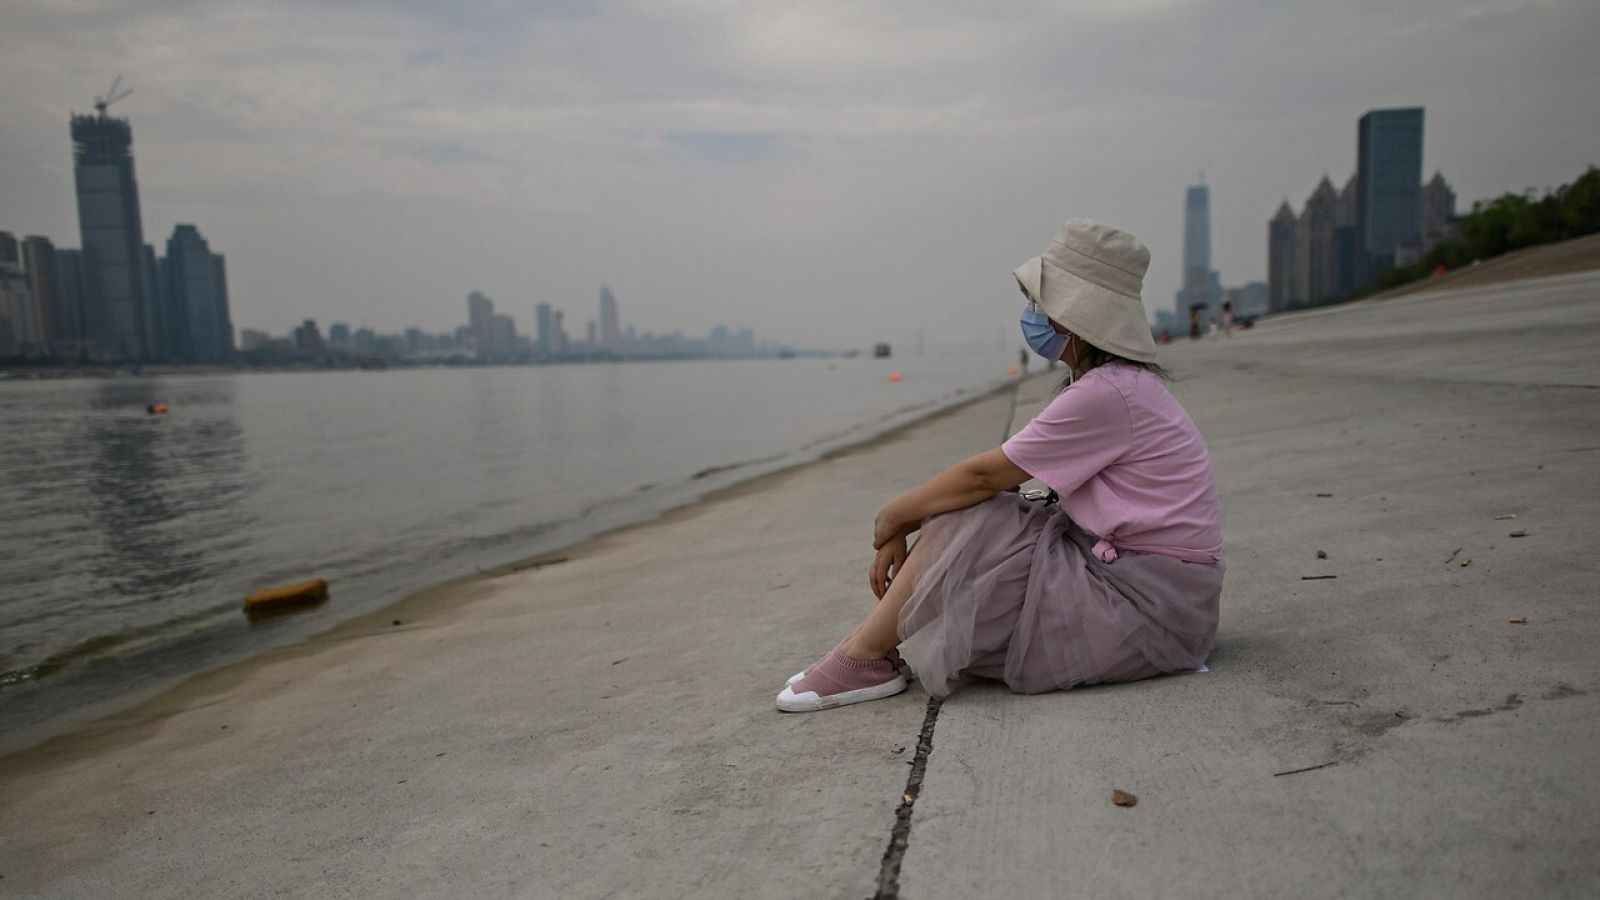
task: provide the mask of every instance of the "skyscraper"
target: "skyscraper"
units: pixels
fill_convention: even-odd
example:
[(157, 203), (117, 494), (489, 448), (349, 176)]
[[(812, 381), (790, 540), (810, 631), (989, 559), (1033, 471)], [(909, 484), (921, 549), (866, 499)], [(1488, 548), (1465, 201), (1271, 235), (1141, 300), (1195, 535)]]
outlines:
[(1209, 188), (1204, 183), (1187, 187), (1185, 196), (1184, 245), (1182, 284), (1176, 302), (1178, 321), (1187, 322), (1190, 308), (1196, 305), (1214, 305), (1220, 293), (1220, 280), (1211, 269), (1211, 246), (1209, 230)]
[(46, 237), (34, 235), (25, 238), (20, 246), (25, 275), (39, 319), (40, 343), (47, 346), (50, 342), (67, 336), (65, 313), (62, 303), (56, 260), (56, 251), (51, 241)]
[(491, 328), (491, 357), (497, 360), (505, 360), (510, 358), (514, 351), (516, 336), (514, 321), (510, 316), (497, 314), (493, 318)]
[(142, 247), (141, 272), (145, 302), (144, 330), (146, 358), (166, 360), (175, 358), (170, 342), (167, 302), (160, 261), (153, 246), (146, 244)]
[(177, 360), (200, 363), (225, 363), (234, 358), (234, 339), (223, 255), (212, 252), (206, 240), (193, 224), (178, 224), (168, 239), (163, 267), (165, 278), (163, 295), (168, 354)]
[(1298, 221), (1286, 199), (1269, 223), (1268, 294), (1269, 311), (1280, 312), (1298, 304), (1299, 298), (1297, 292), (1299, 282), (1296, 237)]
[(534, 352), (537, 358), (547, 359), (554, 355), (555, 351), (553, 310), (547, 302), (536, 305), (536, 328)]
[(599, 302), (599, 336), (600, 348), (614, 355), (619, 355), (622, 348), (622, 337), (619, 316), (615, 298), (609, 287), (601, 286)]
[(1358, 206), (1357, 177), (1352, 173), (1339, 193), (1336, 208), (1334, 238), (1334, 251), (1336, 275), (1336, 295), (1341, 296), (1348, 294), (1358, 286)]
[(146, 355), (147, 304), (142, 223), (131, 148), (131, 128), (127, 120), (110, 117), (102, 110), (96, 115), (73, 115), (70, 122), (74, 153), (76, 193), (84, 264), (84, 293), (87, 336), (106, 343), (109, 355), (125, 358), (140, 358)]
[(493, 355), (495, 326), (494, 321), (494, 307), (491, 299), (479, 291), (472, 291), (468, 297), (468, 326), (473, 337), (477, 358), (488, 359)]
[(1206, 184), (1187, 187), (1185, 198), (1185, 227), (1184, 264), (1185, 270), (1196, 267), (1209, 271), (1211, 255), (1209, 231), (1209, 189)]
[(1335, 237), (1338, 208), (1338, 194), (1325, 174), (1306, 202), (1297, 226), (1296, 296), (1307, 303), (1313, 303), (1338, 296), (1338, 272)]
[(1183, 323), (1189, 321), (1189, 309), (1196, 304), (1211, 302), (1211, 189), (1203, 184), (1191, 184), (1184, 194), (1184, 276), (1182, 280), (1182, 290), (1178, 290), (1178, 320)]
[(1440, 172), (1436, 171), (1435, 176), (1421, 189), (1422, 217), (1421, 250), (1426, 253), (1441, 241), (1454, 237), (1456, 233), (1456, 194)]
[(59, 338), (72, 339), (78, 344), (68, 355), (75, 357), (82, 354), (87, 348), (83, 341), (86, 334), (86, 314), (84, 308), (84, 276), (81, 250), (73, 248), (58, 248), (55, 252), (55, 266), (58, 283), (63, 327), (63, 331)]
[(1370, 111), (1359, 119), (1357, 186), (1357, 243), (1362, 269), (1361, 284), (1371, 283), (1379, 273), (1393, 265), (1397, 250), (1403, 243), (1419, 244), (1422, 228), (1421, 180), (1424, 125), (1424, 108), (1414, 107)]
[(23, 270), (18, 242), (11, 233), (0, 231), (0, 355), (32, 355), (40, 352), (40, 336), (38, 310)]

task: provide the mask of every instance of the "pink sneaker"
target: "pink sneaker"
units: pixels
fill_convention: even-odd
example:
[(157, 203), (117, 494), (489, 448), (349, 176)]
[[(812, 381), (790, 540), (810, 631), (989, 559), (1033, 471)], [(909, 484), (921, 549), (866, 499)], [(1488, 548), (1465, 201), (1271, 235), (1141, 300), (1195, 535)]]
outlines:
[[(891, 648), (887, 653), (885, 658), (898, 670), (908, 683), (915, 680), (917, 676), (901, 656), (896, 648)], [(806, 674), (823, 660), (819, 660), (806, 669), (791, 676), (786, 680), (786, 685), (792, 686), (804, 678)]]
[(899, 694), (907, 689), (907, 682), (893, 663), (887, 659), (869, 660), (853, 660), (836, 648), (801, 673), (799, 680), (789, 683), (776, 698), (777, 709), (787, 712), (808, 712), (885, 698)]

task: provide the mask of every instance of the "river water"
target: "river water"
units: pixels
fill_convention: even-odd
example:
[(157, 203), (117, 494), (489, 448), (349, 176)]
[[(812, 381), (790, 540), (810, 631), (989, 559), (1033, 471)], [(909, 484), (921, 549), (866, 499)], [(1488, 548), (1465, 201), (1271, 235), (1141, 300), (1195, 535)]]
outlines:
[[(79, 715), (205, 667), (298, 639), (435, 582), (540, 553), (692, 500), (708, 490), (817, 456), (1006, 381), (1006, 359), (1003, 355), (882, 359), (816, 359), (684, 362), (586, 366), (421, 369), (0, 382), (0, 751)], [(251, 625), (239, 611), (244, 593), (308, 576), (328, 579), (334, 601), (307, 613)], [(149, 415), (148, 404), (168, 403), (167, 415)]]

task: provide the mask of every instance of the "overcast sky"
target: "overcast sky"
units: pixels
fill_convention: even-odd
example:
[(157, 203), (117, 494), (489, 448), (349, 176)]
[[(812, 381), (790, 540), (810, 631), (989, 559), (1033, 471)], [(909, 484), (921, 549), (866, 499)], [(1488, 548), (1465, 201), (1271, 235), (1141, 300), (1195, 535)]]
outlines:
[(78, 246), (67, 121), (120, 73), (136, 92), (112, 109), (132, 121), (146, 239), (162, 247), (175, 222), (193, 222), (228, 260), (235, 326), (283, 332), (302, 318), (444, 331), (465, 320), (465, 294), (481, 288), (526, 331), (538, 301), (566, 308), (570, 331), (580, 335), (603, 283), (615, 289), (624, 321), (644, 330), (702, 332), (721, 321), (795, 344), (836, 347), (881, 340), (1017, 342), (1012, 266), (1042, 250), (1061, 221), (1094, 217), (1137, 233), (1152, 249), (1146, 308), (1170, 308), (1180, 277), (1183, 191), (1203, 167), (1212, 192), (1214, 264), (1227, 286), (1264, 278), (1266, 221), (1285, 196), (1298, 206), (1326, 171), (1339, 185), (1355, 169), (1356, 119), (1370, 107), (1426, 106), (1425, 170), (1442, 169), (1463, 200), (1568, 181), (1600, 158), (1600, 5), (1592, 0), (1338, 2), (1115, 0), (1069, 3), (739, 3), (714, 0), (518, 3), (6, 0), (0, 8), (0, 228)]

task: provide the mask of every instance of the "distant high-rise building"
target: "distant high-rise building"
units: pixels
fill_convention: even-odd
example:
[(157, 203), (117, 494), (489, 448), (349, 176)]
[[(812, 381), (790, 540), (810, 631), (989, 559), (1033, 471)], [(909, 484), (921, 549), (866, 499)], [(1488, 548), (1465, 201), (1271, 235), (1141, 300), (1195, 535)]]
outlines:
[[(84, 308), (85, 280), (81, 250), (73, 248), (58, 248), (55, 253), (56, 275), (58, 281), (63, 330), (59, 338), (72, 339), (79, 342), (79, 352), (85, 348), (82, 343), (86, 335), (86, 313)], [(72, 353), (68, 355), (76, 357), (80, 353)]]
[(293, 330), (291, 337), (294, 351), (304, 354), (320, 354), (324, 352), (325, 346), (317, 325), (313, 319), (306, 319), (301, 326)]
[(137, 359), (146, 355), (147, 304), (142, 223), (131, 146), (131, 128), (127, 120), (110, 117), (103, 110), (97, 115), (75, 115), (69, 120), (74, 152), (76, 193), (84, 266), (84, 293), (87, 336), (105, 343), (109, 355)]
[(165, 277), (164, 293), (169, 355), (181, 361), (212, 364), (230, 362), (234, 356), (234, 338), (226, 281), (224, 256), (212, 252), (207, 242), (193, 224), (178, 224), (167, 242), (167, 252), (163, 266)]
[(551, 306), (545, 303), (536, 305), (536, 331), (534, 345), (534, 354), (541, 359), (546, 359), (554, 355), (554, 318)]
[(1357, 199), (1358, 210), (1357, 229), (1361, 268), (1360, 284), (1371, 283), (1381, 271), (1392, 266), (1403, 244), (1420, 244), (1422, 228), (1421, 182), (1424, 126), (1424, 108), (1413, 107), (1369, 111), (1359, 120), (1358, 139)]
[(1211, 248), (1209, 228), (1209, 188), (1204, 183), (1187, 187), (1185, 195), (1184, 246), (1182, 285), (1176, 304), (1179, 321), (1187, 322), (1190, 308), (1196, 305), (1213, 305), (1217, 299), (1216, 294), (1220, 293), (1220, 282), (1211, 269)]
[(36, 355), (41, 349), (39, 314), (22, 267), (19, 244), (11, 233), (0, 231), (0, 355)]
[(1184, 266), (1186, 270), (1193, 267), (1209, 270), (1211, 257), (1209, 230), (1209, 189), (1206, 184), (1187, 187), (1185, 197), (1185, 223)]
[(240, 334), (239, 348), (242, 352), (249, 353), (261, 349), (272, 340), (268, 333), (252, 329), (243, 329)]
[(590, 353), (600, 349), (598, 336), (597, 323), (593, 319), (586, 321), (586, 340)]
[(1342, 297), (1358, 287), (1359, 269), (1358, 199), (1357, 178), (1353, 172), (1339, 193), (1336, 206), (1334, 237), (1334, 252), (1336, 276), (1335, 294)]
[(602, 349), (614, 355), (620, 354), (622, 349), (622, 335), (618, 310), (615, 296), (607, 286), (601, 286), (599, 302), (599, 341)]
[(1454, 238), (1457, 232), (1456, 215), (1456, 193), (1438, 171), (1421, 189), (1422, 219), (1421, 248), (1425, 254), (1443, 240)]
[(472, 291), (468, 296), (468, 325), (473, 338), (477, 355), (481, 359), (487, 359), (493, 355), (494, 339), (494, 307), (491, 299), (479, 291)]
[(1338, 295), (1338, 271), (1335, 241), (1335, 235), (1338, 207), (1338, 194), (1325, 174), (1308, 199), (1298, 221), (1296, 232), (1296, 262), (1295, 269), (1297, 284), (1294, 295), (1310, 305)]
[(331, 324), (328, 335), (327, 342), (330, 349), (342, 351), (347, 351), (351, 349), (351, 332), (350, 327), (347, 323), (340, 322)]
[(514, 321), (510, 316), (502, 315), (495, 315), (492, 321), (490, 358), (503, 361), (511, 358), (514, 352), (516, 340), (516, 335)]
[(144, 332), (145, 338), (145, 358), (160, 360), (175, 359), (169, 330), (174, 327), (169, 321), (166, 292), (162, 264), (153, 246), (146, 244), (142, 247), (141, 272), (145, 302)]
[(66, 311), (63, 307), (57, 269), (56, 250), (49, 238), (35, 235), (26, 237), (21, 243), (21, 255), (26, 279), (39, 320), (39, 341), (47, 346), (53, 341), (68, 337)]
[(1280, 312), (1298, 304), (1297, 288), (1299, 283), (1296, 238), (1298, 221), (1286, 199), (1269, 223), (1268, 248), (1268, 277), (1269, 307), (1271, 312)]
[(568, 351), (568, 337), (564, 327), (564, 313), (557, 309), (554, 313), (552, 336), (552, 353), (557, 356), (564, 356)]

